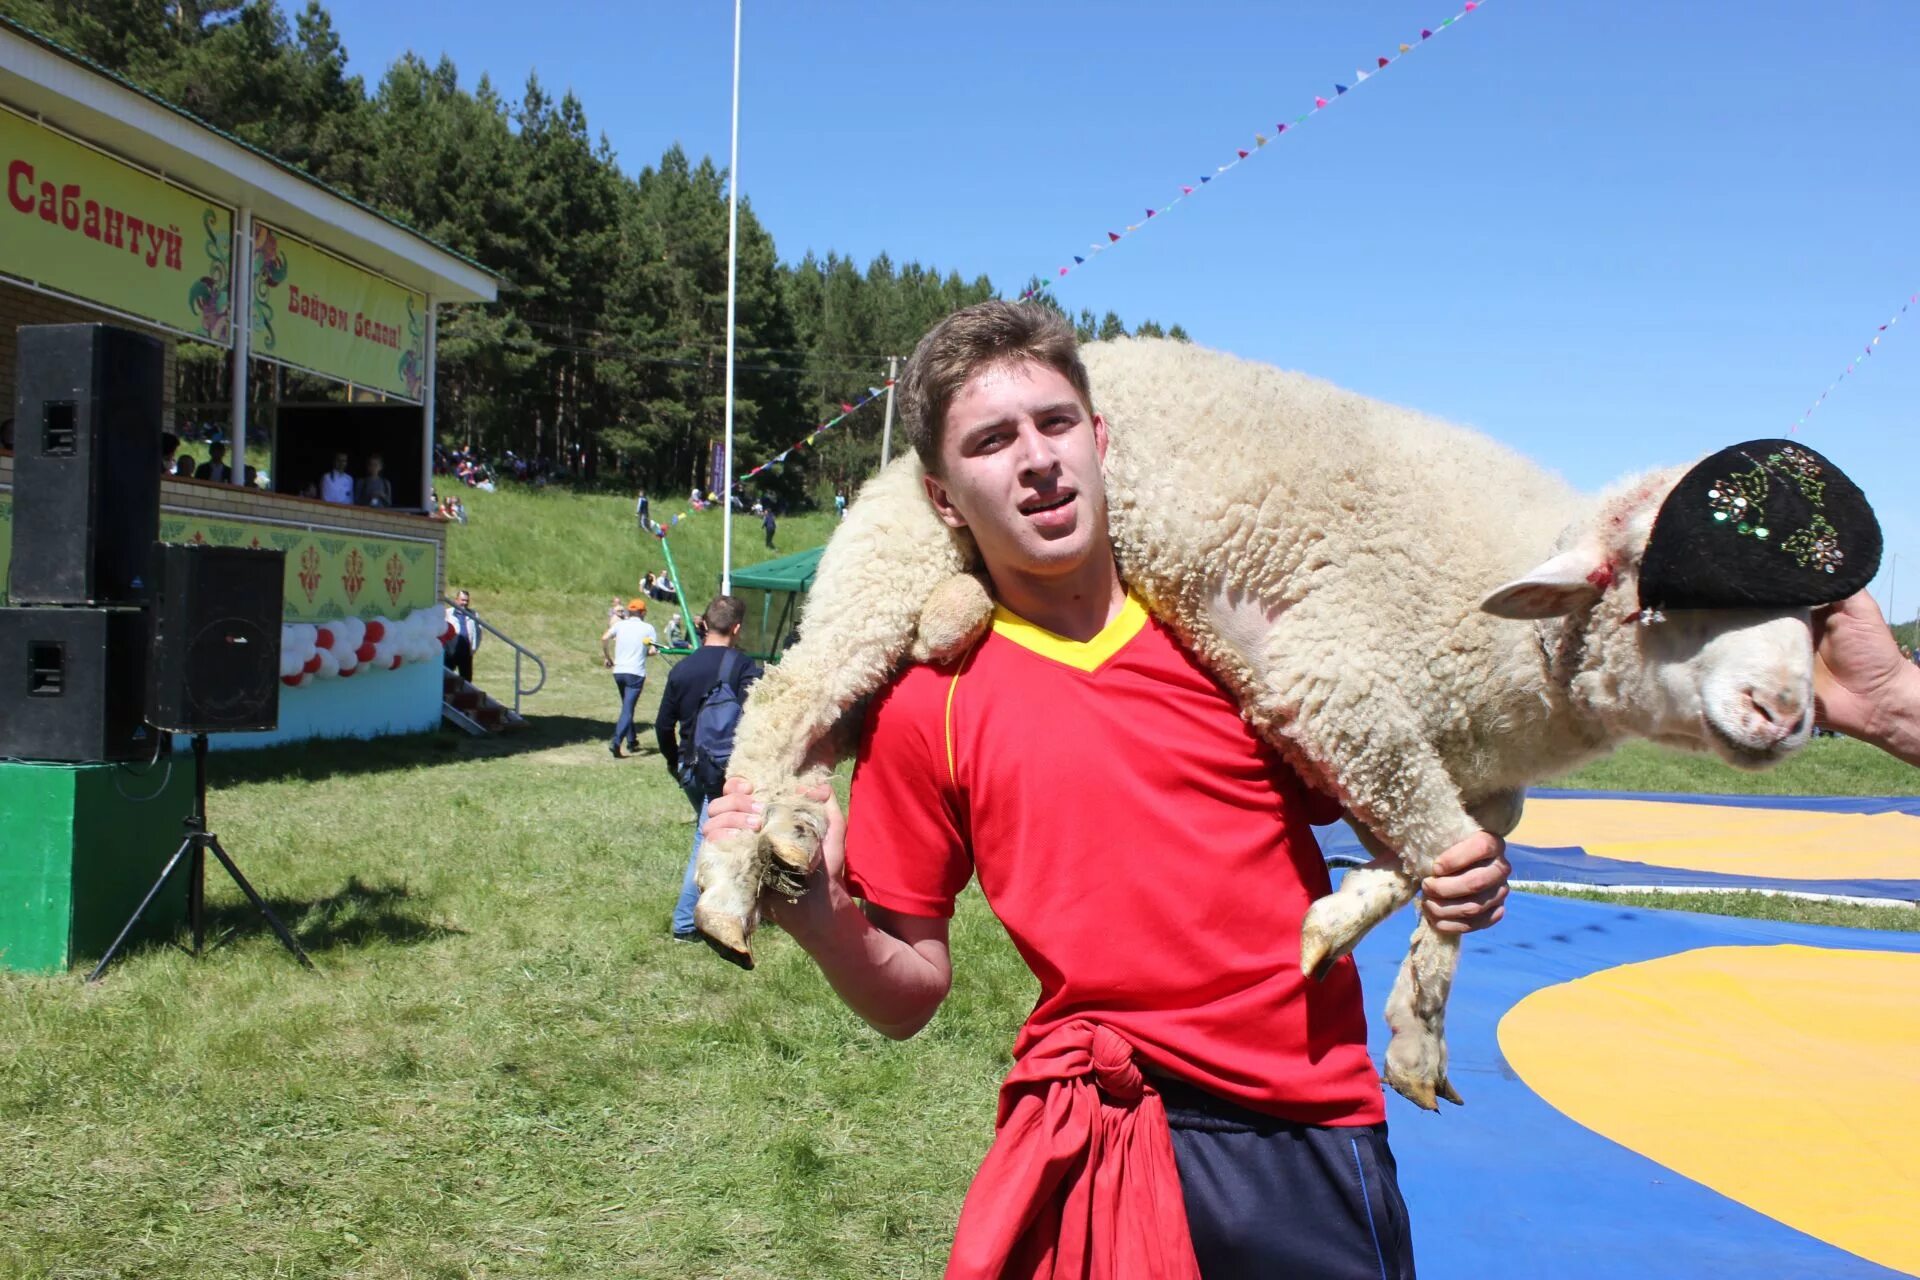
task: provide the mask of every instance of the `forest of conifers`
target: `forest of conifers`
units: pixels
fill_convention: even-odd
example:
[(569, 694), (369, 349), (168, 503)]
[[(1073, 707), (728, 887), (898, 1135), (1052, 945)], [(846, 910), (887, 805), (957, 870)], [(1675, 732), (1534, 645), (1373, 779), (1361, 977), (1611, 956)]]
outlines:
[[(437, 437), (495, 459), (506, 451), (550, 461), (585, 483), (635, 478), (674, 489), (694, 478), (724, 418), (727, 235), (726, 172), (707, 158), (692, 161), (677, 145), (634, 173), (590, 127), (585, 105), (570, 93), (555, 100), (533, 74), (513, 99), (483, 76), (464, 90), (451, 62), (402, 57), (371, 88), (347, 70), (347, 51), (318, 0), (290, 18), (273, 0), (0, 0), (0, 13), (477, 262), (502, 279), (497, 303), (441, 310)], [(743, 466), (774, 455), (886, 377), (886, 355), (905, 355), (930, 323), (959, 306), (1006, 293), (987, 278), (878, 256), (863, 267), (832, 252), (784, 261), (743, 193), (739, 227), (736, 433)], [(769, 480), (790, 498), (866, 473), (878, 459), (878, 410), (801, 453)], [(181, 359), (182, 401), (221, 399), (225, 369), (211, 351)], [(1119, 315), (1083, 312), (1075, 321), (1084, 338), (1128, 332)], [(1150, 320), (1133, 331), (1161, 333)]]

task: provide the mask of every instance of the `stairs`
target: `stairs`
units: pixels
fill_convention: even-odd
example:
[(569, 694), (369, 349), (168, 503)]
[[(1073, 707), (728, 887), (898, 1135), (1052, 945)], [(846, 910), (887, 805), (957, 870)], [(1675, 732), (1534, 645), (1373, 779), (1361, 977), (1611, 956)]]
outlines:
[(449, 669), (444, 672), (443, 689), (443, 720), (475, 736), (487, 736), (510, 731), (523, 726), (526, 722), (520, 714), (505, 706)]

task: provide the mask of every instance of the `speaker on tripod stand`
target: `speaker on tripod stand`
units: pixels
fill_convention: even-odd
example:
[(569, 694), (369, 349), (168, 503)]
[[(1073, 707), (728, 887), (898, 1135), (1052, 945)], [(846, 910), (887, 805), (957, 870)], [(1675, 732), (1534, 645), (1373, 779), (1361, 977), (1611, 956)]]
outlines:
[(204, 873), (206, 855), (211, 852), (283, 944), (308, 969), (315, 967), (297, 941), (254, 889), (206, 823), (207, 733), (277, 728), (279, 688), (279, 634), (284, 592), (284, 552), (273, 550), (188, 544), (156, 544), (152, 552), (153, 583), (146, 719), (157, 729), (192, 735), (196, 796), (183, 841), (88, 980), (98, 979), (172, 877), (184, 867), (188, 876), (187, 900), (194, 955), (205, 947)]

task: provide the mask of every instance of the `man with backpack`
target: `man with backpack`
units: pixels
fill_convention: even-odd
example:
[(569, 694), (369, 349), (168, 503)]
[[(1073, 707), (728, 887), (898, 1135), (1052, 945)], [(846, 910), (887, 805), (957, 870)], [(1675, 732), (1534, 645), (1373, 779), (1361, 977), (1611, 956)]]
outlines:
[(675, 941), (696, 942), (701, 938), (693, 919), (698, 896), (695, 871), (707, 801), (721, 792), (736, 726), (747, 689), (761, 673), (760, 667), (736, 648), (745, 610), (743, 603), (731, 595), (714, 596), (700, 619), (703, 645), (671, 670), (655, 722), (659, 751), (697, 813), (693, 843), (671, 925)]

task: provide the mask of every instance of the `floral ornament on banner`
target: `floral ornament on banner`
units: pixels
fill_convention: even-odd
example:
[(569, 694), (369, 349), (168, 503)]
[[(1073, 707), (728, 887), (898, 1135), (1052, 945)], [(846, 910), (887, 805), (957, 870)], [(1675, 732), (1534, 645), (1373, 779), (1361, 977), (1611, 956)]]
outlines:
[(841, 403), (839, 414), (813, 429), (810, 433), (777, 455), (741, 475), (738, 479), (749, 479), (785, 462), (791, 453), (814, 443), (818, 436), (838, 425), (852, 415), (885, 395), (886, 389), (895, 385), (891, 379), (879, 386), (870, 386), (864, 395), (857, 400)]
[(346, 678), (363, 671), (394, 670), (407, 663), (441, 660), (445, 643), (452, 638), (453, 629), (444, 611), (434, 606), (415, 609), (402, 620), (344, 617), (324, 624), (286, 623), (281, 627), (280, 674), (283, 684), (295, 688), (319, 679)]
[(1797, 435), (1799, 429), (1814, 413), (1840, 383), (1853, 372), (1858, 365), (1873, 354), (1881, 339), (1920, 298), (1920, 293), (1910, 294), (1908, 299), (1889, 320), (1879, 325), (1875, 335), (1864, 347), (1862, 356), (1854, 357), (1812, 404), (1789, 428), (1789, 435)]
[(1355, 88), (1385, 71), (1435, 36), (1482, 7), (1484, 0), (1466, 0), (1461, 11), (1430, 28), (1422, 28), (1416, 41), (1399, 43), (1392, 54), (1376, 56), (1372, 68), (1356, 68), (1349, 83), (1333, 83), (1331, 94), (1315, 94), (1311, 108), (1295, 118), (1278, 122), (1271, 133), (1255, 132), (1252, 147), (1237, 146), (1234, 158), (1180, 187), (1179, 193), (1161, 204), (1146, 208), (1142, 220), (1125, 226), (1123, 231), (1106, 230), (1104, 240), (1092, 242), (1085, 253), (1072, 255), (1072, 264), (1059, 266), (1054, 279), (1042, 279), (1040, 284), (1019, 294), (1018, 301), (1029, 301), (1056, 281), (1088, 264), (1092, 259), (1142, 229), (1151, 220), (1164, 215), (1277, 139), (1322, 113)]

